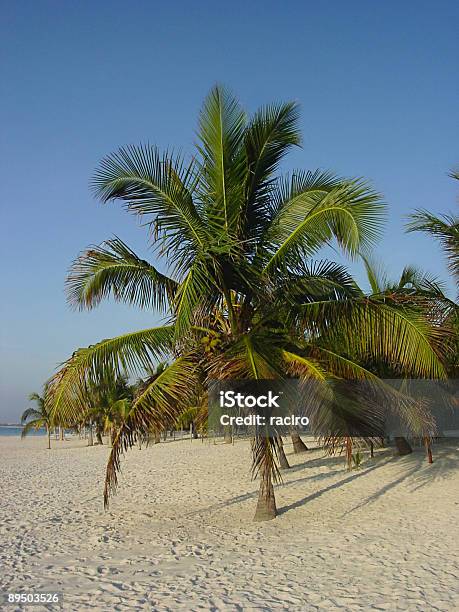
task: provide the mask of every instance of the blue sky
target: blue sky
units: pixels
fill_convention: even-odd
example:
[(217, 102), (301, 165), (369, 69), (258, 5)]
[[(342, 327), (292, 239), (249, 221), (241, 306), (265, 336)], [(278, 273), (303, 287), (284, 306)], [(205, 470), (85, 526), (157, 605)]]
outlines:
[[(457, 75), (459, 5), (454, 1), (424, 2), (246, 2), (118, 2), (114, 0), (94, 2), (0, 2), (1, 109), (2, 263), (0, 421), (14, 421), (27, 404), (27, 398), (76, 347), (157, 322), (156, 315), (109, 303), (90, 313), (73, 313), (65, 303), (64, 280), (69, 264), (82, 248), (117, 234), (143, 256), (148, 257), (146, 234), (117, 204), (103, 206), (94, 201), (87, 184), (99, 158), (124, 144), (144, 141), (191, 150), (198, 109), (209, 88), (218, 81), (232, 89), (250, 112), (266, 102), (293, 99), (301, 102), (304, 147), (289, 158), (285, 168), (329, 168), (345, 175), (367, 177), (384, 195), (389, 207), (389, 220), (376, 254), (394, 276), (407, 263), (414, 263), (446, 279), (448, 275), (438, 247), (427, 238), (403, 233), (404, 217), (417, 206), (441, 213), (456, 208), (457, 188), (446, 172), (459, 163), (457, 123), (458, 94)], [(359, 279), (362, 271), (353, 266)]]

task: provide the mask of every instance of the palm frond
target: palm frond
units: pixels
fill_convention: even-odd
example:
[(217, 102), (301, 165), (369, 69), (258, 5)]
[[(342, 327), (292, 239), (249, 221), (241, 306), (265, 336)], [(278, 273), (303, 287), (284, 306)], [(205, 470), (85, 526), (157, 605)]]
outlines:
[(34, 419), (26, 423), (23, 428), (21, 434), (21, 438), (25, 438), (28, 433), (32, 430), (37, 430), (41, 428), (46, 426), (46, 420), (40, 417), (35, 419)]
[(104, 506), (108, 507), (110, 496), (116, 491), (121, 458), (122, 454), (134, 445), (139, 438), (144, 438), (153, 431), (159, 431), (175, 424), (179, 416), (192, 398), (195, 391), (194, 383), (197, 377), (195, 360), (191, 354), (179, 358), (151, 381), (135, 400), (125, 421), (118, 430), (114, 440), (106, 470), (106, 477), (104, 491)]
[(258, 334), (255, 330), (241, 336), (227, 346), (220, 352), (209, 358), (206, 365), (207, 378), (221, 380), (228, 379), (239, 380), (248, 379), (252, 380), (263, 379), (272, 379), (282, 377), (282, 365), (283, 361), (279, 345), (275, 335), (271, 336), (268, 331)]
[(94, 246), (82, 253), (72, 265), (67, 281), (67, 293), (69, 303), (75, 307), (91, 309), (100, 303), (104, 299), (112, 295), (116, 301), (121, 301), (144, 308), (153, 308), (162, 311), (167, 307), (176, 290), (177, 283), (161, 273), (153, 266), (140, 258), (123, 242), (118, 237), (105, 242), (100, 246)]
[(410, 216), (410, 221), (407, 226), (407, 231), (410, 232), (420, 231), (431, 235), (439, 241), (445, 253), (451, 273), (459, 280), (459, 217), (452, 215), (445, 215), (438, 217), (425, 210), (418, 210)]
[(294, 309), (296, 305), (308, 302), (330, 299), (332, 300), (357, 298), (363, 294), (345, 267), (339, 264), (324, 259), (316, 262), (306, 263), (300, 262), (293, 271), (279, 272), (272, 281), (275, 286), (273, 298), (281, 304), (288, 302), (290, 307)]
[(334, 238), (343, 250), (353, 256), (368, 249), (378, 237), (384, 211), (380, 196), (363, 181), (359, 179), (346, 181), (335, 178), (328, 173), (293, 176), (289, 189), (264, 237), (267, 253), (265, 272), (273, 273), (277, 269), (311, 256)]
[(285, 350), (282, 353), (282, 354), (286, 364), (286, 368), (290, 375), (297, 377), (301, 380), (305, 380), (314, 379), (322, 381), (326, 380), (328, 374), (320, 362), (312, 357), (302, 355)]
[(207, 314), (221, 297), (221, 295), (203, 261), (201, 260), (194, 263), (182, 283), (178, 286), (172, 306), (174, 318), (175, 330), (175, 339), (177, 339), (188, 331), (193, 324), (198, 325), (202, 322), (202, 318), (199, 313)]
[(364, 256), (366, 255), (361, 255), (364, 265), (367, 277), (371, 290), (372, 294), (376, 295), (382, 293), (388, 285), (387, 275), (381, 264), (378, 264), (369, 257)]
[(333, 336), (341, 345), (344, 353), (375, 362), (383, 363), (397, 371), (413, 377), (421, 377), (444, 378), (446, 374), (444, 364), (446, 346), (444, 342), (450, 338), (448, 330), (432, 326), (422, 313), (410, 308), (393, 307), (386, 303), (377, 303), (367, 300), (362, 304), (353, 304), (348, 311), (334, 321), (335, 329), (331, 325), (320, 341), (326, 347), (327, 337), (331, 340)]
[(41, 406), (43, 402), (43, 398), (36, 392), (33, 392), (29, 394), (28, 399), (31, 401), (35, 401)]
[(260, 475), (271, 480), (275, 483), (282, 482), (282, 476), (278, 466), (281, 442), (277, 436), (264, 435), (261, 433), (252, 439), (251, 447), (252, 449), (252, 478), (255, 479)]
[(240, 221), (242, 236), (246, 239), (257, 238), (270, 217), (271, 207), (271, 193), (273, 180), (273, 174), (277, 169), (282, 159), (292, 147), (300, 145), (301, 141), (301, 135), (299, 129), (299, 108), (295, 102), (280, 104), (275, 104), (263, 107), (252, 118), (246, 130), (244, 138), (244, 149), (240, 152), (246, 157), (247, 173), (245, 189), (245, 204), (241, 206)]
[(27, 421), (31, 418), (36, 419), (42, 418), (43, 414), (41, 410), (38, 410), (34, 408), (28, 408), (22, 413), (21, 418), (21, 423), (25, 423)]
[(54, 376), (51, 380), (47, 397), (47, 405), (54, 418), (69, 423), (77, 421), (79, 416), (84, 410), (87, 403), (87, 395), (88, 385), (92, 382), (98, 383), (109, 370), (117, 374), (140, 372), (153, 366), (155, 360), (162, 359), (170, 355), (172, 339), (174, 334), (174, 326), (163, 326), (139, 331), (104, 340), (94, 345), (77, 350), (73, 355)]
[(243, 193), (243, 182), (245, 169), (244, 160), (237, 157), (243, 141), (245, 131), (246, 117), (236, 98), (222, 86), (215, 86), (207, 96), (200, 115), (198, 132), (199, 144), (198, 148), (201, 156), (200, 165), (200, 180), (201, 184), (200, 195), (204, 202), (204, 208), (207, 221), (215, 232), (224, 229), (231, 232), (237, 219), (237, 215)]
[(148, 145), (124, 147), (102, 160), (94, 176), (92, 183), (98, 197), (104, 202), (116, 199), (125, 200), (127, 209), (143, 217), (151, 217), (148, 221), (155, 229), (155, 233), (162, 236), (171, 259), (179, 259), (190, 251), (194, 251), (205, 244), (207, 236), (205, 227), (194, 204), (189, 188), (193, 179), (194, 168), (192, 164), (186, 168), (179, 158), (174, 158), (166, 153), (161, 156), (157, 149)]

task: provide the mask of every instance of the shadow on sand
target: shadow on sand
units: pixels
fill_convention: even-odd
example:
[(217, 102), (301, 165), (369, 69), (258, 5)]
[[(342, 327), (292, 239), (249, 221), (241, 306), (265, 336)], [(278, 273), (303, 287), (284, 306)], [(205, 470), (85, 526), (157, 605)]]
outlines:
[[(459, 441), (451, 439), (438, 441), (433, 447), (434, 463), (430, 466), (426, 460), (424, 449), (416, 448), (412, 454), (402, 457), (394, 456), (392, 447), (377, 454), (374, 459), (368, 459), (367, 466), (358, 471), (350, 473), (345, 477), (336, 482), (326, 485), (312, 493), (292, 503), (278, 509), (279, 516), (301, 506), (333, 490), (345, 487), (357, 479), (365, 479), (369, 473), (382, 468), (388, 464), (396, 464), (399, 468), (391, 481), (349, 510), (351, 512), (374, 502), (388, 492), (411, 478), (413, 486), (413, 491), (437, 479), (447, 478), (448, 474), (459, 468)], [(321, 456), (310, 459), (295, 465), (285, 472), (286, 475), (302, 470), (315, 468), (319, 462), (327, 467), (341, 466), (337, 469), (332, 469), (326, 472), (286, 481), (279, 486), (286, 487), (311, 482), (324, 481), (340, 474), (347, 474), (343, 470), (343, 464), (344, 460), (342, 456), (326, 457)], [(189, 514), (188, 517), (211, 512), (256, 498), (259, 493), (255, 490), (217, 503)]]

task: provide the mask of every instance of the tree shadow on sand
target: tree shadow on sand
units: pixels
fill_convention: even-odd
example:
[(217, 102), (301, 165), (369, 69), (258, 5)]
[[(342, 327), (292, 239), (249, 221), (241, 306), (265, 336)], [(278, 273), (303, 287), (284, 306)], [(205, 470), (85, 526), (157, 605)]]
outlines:
[[(345, 478), (326, 487), (308, 495), (299, 500), (281, 508), (279, 508), (278, 513), (283, 514), (291, 510), (299, 507), (323, 495), (328, 492), (342, 487), (357, 479), (365, 476), (370, 472), (381, 467), (380, 462), (366, 469), (356, 473), (351, 474)], [(288, 484), (292, 484), (295, 482), (308, 481), (313, 479), (311, 478), (303, 478)], [(342, 470), (335, 470), (337, 471), (330, 472), (329, 475), (338, 473), (342, 473)]]
[[(358, 471), (349, 473), (346, 477), (330, 484), (288, 505), (278, 508), (278, 514), (282, 515), (311, 501), (333, 490), (342, 488), (358, 479), (364, 479), (368, 474), (389, 464), (398, 464), (400, 469), (392, 480), (377, 491), (349, 510), (346, 514), (374, 502), (388, 492), (411, 478), (414, 485), (413, 491), (439, 478), (444, 479), (452, 472), (459, 469), (458, 441), (434, 444), (434, 463), (430, 466), (426, 460), (425, 451), (421, 448), (416, 448), (412, 454), (402, 457), (393, 456), (393, 448), (378, 454), (374, 459), (368, 459), (368, 466)], [(326, 457), (322, 456), (307, 460), (294, 466), (285, 473), (286, 476), (296, 471), (316, 467), (318, 463), (330, 468), (340, 465), (340, 469), (331, 469), (326, 472), (285, 481), (278, 486), (286, 488), (304, 483), (316, 483), (343, 474), (343, 456)], [(254, 490), (211, 505), (187, 514), (187, 518), (208, 513), (256, 498), (259, 492)]]
[[(190, 517), (197, 515), (207, 513), (227, 507), (235, 504), (242, 503), (248, 500), (256, 498), (258, 495), (258, 491), (254, 490), (231, 498), (192, 512), (185, 516)], [(311, 476), (307, 476), (293, 480), (284, 482), (275, 487), (287, 487), (305, 482), (320, 481), (336, 475), (342, 473), (342, 469), (318, 474)]]
[(395, 478), (390, 482), (383, 486), (376, 492), (370, 495), (364, 500), (345, 513), (352, 512), (370, 504), (375, 502), (387, 493), (408, 480), (412, 481), (412, 491), (415, 491), (428, 484), (436, 480), (444, 480), (452, 473), (459, 469), (459, 454), (457, 441), (442, 441), (433, 446), (434, 460), (434, 464), (427, 464), (425, 452), (422, 448), (415, 449), (413, 453), (402, 458), (393, 457), (393, 460), (398, 462), (400, 468)]

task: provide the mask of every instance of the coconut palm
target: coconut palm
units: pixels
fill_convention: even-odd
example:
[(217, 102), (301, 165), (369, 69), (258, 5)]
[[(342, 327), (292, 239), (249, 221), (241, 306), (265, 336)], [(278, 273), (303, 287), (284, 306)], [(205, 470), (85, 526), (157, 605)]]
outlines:
[(50, 411), (45, 402), (45, 398), (47, 391), (47, 385), (44, 385), (43, 394), (41, 397), (38, 393), (34, 392), (29, 395), (29, 401), (34, 401), (36, 404), (36, 408), (30, 407), (24, 411), (21, 417), (21, 422), (24, 426), (21, 434), (21, 438), (24, 438), (30, 431), (45, 428), (47, 433), (48, 445), (48, 449), (52, 448), (50, 443), (52, 422)]
[[(294, 103), (265, 106), (249, 119), (235, 98), (221, 87), (214, 87), (206, 99), (199, 118), (198, 141), (194, 155), (188, 161), (168, 151), (161, 154), (153, 145), (128, 146), (103, 159), (93, 178), (94, 191), (103, 202), (119, 200), (148, 226), (151, 245), (164, 266), (160, 269), (135, 254), (118, 236), (84, 251), (73, 264), (67, 283), (69, 302), (79, 309), (91, 309), (107, 297), (143, 308), (151, 308), (165, 316), (164, 324), (105, 340), (76, 352), (53, 377), (49, 403), (54, 413), (69, 422), (79, 417), (85, 386), (101, 380), (107, 370), (131, 374), (153, 367), (157, 360), (167, 360), (169, 364), (134, 400), (128, 417), (115, 436), (107, 470), (105, 502), (116, 487), (121, 454), (149, 431), (173, 427), (186, 407), (194, 406), (211, 379), (271, 379), (296, 377), (327, 382), (330, 376), (376, 377), (357, 362), (370, 354), (396, 365), (398, 371), (443, 377), (441, 332), (428, 325), (421, 313), (406, 312), (363, 295), (342, 265), (326, 261), (314, 261), (322, 247), (334, 241), (350, 257), (369, 250), (380, 233), (385, 210), (380, 196), (362, 178), (345, 179), (326, 171), (298, 171), (282, 178), (276, 174), (288, 150), (300, 145), (298, 106)], [(276, 512), (273, 483), (278, 480), (279, 437), (259, 429), (253, 441), (253, 475), (261, 477), (256, 519), (274, 518)]]
[(110, 435), (113, 441), (116, 429), (124, 423), (127, 417), (132, 401), (132, 391), (125, 376), (116, 376), (113, 371), (107, 370), (102, 378), (98, 382), (91, 381), (87, 387), (87, 401), (89, 408), (85, 415), (85, 421), (90, 423), (90, 427), (95, 423), (96, 431), (97, 444), (103, 444), (103, 434)]
[[(445, 295), (442, 283), (435, 277), (411, 265), (405, 266), (397, 279), (391, 279), (382, 266), (369, 258), (363, 257), (367, 278), (370, 288), (369, 297), (373, 300), (379, 300), (395, 309), (401, 307), (404, 311), (419, 312), (433, 326), (447, 328), (451, 331), (451, 337), (445, 336), (445, 340), (449, 345), (449, 349), (444, 353), (449, 356), (452, 354), (457, 337), (450, 325), (447, 325), (451, 312), (455, 309), (455, 304)], [(382, 378), (396, 378), (400, 376), (391, 364), (383, 364), (371, 359), (365, 363), (365, 366)], [(412, 449), (405, 437), (395, 437), (395, 443), (399, 455), (411, 454)]]

